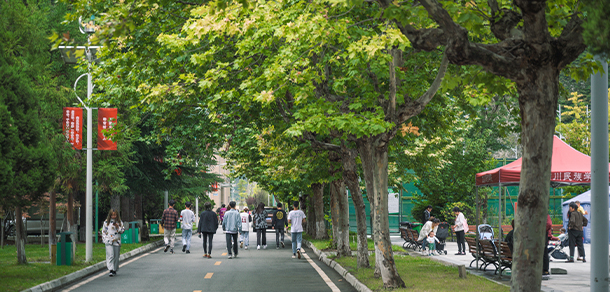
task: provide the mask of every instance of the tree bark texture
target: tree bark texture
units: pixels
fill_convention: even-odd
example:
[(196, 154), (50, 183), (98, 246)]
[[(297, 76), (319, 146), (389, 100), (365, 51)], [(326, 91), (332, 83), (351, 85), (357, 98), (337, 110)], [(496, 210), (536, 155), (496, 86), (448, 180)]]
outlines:
[(17, 253), (17, 260), (19, 264), (26, 264), (27, 262), (25, 251), (25, 241), (26, 233), (24, 229), (22, 217), (22, 209), (19, 205), (15, 209), (15, 214), (16, 236), (15, 241)]
[(135, 219), (142, 220), (144, 219), (143, 214), (142, 201), (142, 197), (140, 194), (136, 194), (134, 197), (135, 213)]
[(79, 230), (79, 238), (86, 240), (86, 215), (87, 217), (86, 210), (86, 203), (87, 205), (86, 198), (86, 193), (84, 192), (79, 192), (79, 196), (78, 200), (79, 200), (81, 206), (80, 210), (79, 223), (81, 227)]
[(342, 145), (342, 155), (343, 173), (344, 181), (351, 193), (357, 220), (357, 267), (360, 268), (366, 267), (366, 268), (370, 267), (368, 252), (366, 212), (365, 206), (358, 179), (356, 164), (357, 150), (348, 148), (343, 142)]
[[(314, 203), (314, 198), (313, 194), (308, 196), (308, 201), (307, 203), (308, 207), (306, 215), (306, 216), (311, 219), (307, 222), (307, 227), (306, 231), (309, 236), (314, 237), (316, 232), (315, 212)], [(289, 206), (286, 206), (286, 210), (290, 210)]]
[(49, 200), (49, 257), (51, 257), (51, 253), (52, 245), (56, 244), (56, 229), (57, 225), (56, 218), (56, 194), (54, 190), (53, 189), (50, 193)]
[(373, 217), (373, 239), (375, 243), (375, 266), (379, 268), (379, 272), (384, 283), (384, 288), (394, 288), (405, 287), (405, 283), (398, 273), (394, 259), (393, 254), (389, 231), (388, 202), (388, 154), (387, 141), (384, 139), (387, 134), (382, 134), (375, 137), (366, 137), (362, 138), (357, 141), (360, 156), (362, 161), (368, 197), (372, 198), (371, 202)]
[(121, 197), (118, 195), (113, 195), (111, 198), (110, 206), (112, 210), (120, 212), (121, 208)]
[(545, 248), (545, 230), (548, 208), (553, 140), (553, 135), (555, 127), (555, 111), (558, 100), (558, 71), (553, 68), (547, 67), (538, 69), (531, 73), (532, 83), (517, 83), (522, 122), (521, 121), (522, 130), (523, 161), (518, 200), (518, 208), (515, 220), (515, 245), (513, 258), (512, 283), (511, 291), (524, 291), (534, 289), (540, 290), (543, 252)]
[(315, 230), (315, 234), (313, 237), (316, 239), (328, 239), (328, 233), (326, 227), (325, 221), (324, 202), (324, 185), (320, 183), (316, 183), (312, 185), (313, 192), (314, 214)]
[(129, 222), (130, 220), (130, 214), (129, 216), (130, 206), (129, 197), (125, 196), (120, 196), (120, 200), (121, 204), (120, 213), (121, 220), (125, 222)]
[(345, 185), (342, 176), (337, 175), (343, 171), (340, 163), (341, 157), (339, 153), (330, 150), (329, 155), (329, 159), (331, 163), (330, 170), (331, 178), (332, 180), (330, 184), (331, 188), (331, 214), (333, 226), (333, 238), (337, 251), (337, 257), (347, 256), (351, 256), (351, 249), (349, 245), (349, 208), (347, 196), (345, 190)]

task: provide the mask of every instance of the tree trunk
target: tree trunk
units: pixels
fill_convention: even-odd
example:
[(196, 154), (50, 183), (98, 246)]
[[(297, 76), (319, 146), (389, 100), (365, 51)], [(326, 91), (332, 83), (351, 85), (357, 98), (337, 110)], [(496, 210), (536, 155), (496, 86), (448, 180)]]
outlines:
[(49, 257), (51, 257), (51, 255), (52, 245), (56, 244), (56, 229), (57, 225), (56, 218), (56, 194), (54, 190), (53, 189), (50, 193), (49, 202)]
[(326, 227), (325, 221), (324, 202), (324, 184), (316, 183), (312, 185), (313, 192), (314, 220), (315, 224), (314, 229), (315, 227), (315, 233), (313, 237), (316, 239), (328, 239), (328, 233)]
[(356, 167), (356, 158), (357, 154), (356, 150), (348, 148), (343, 142), (342, 144), (342, 155), (343, 173), (344, 181), (351, 193), (357, 220), (357, 240), (358, 244), (357, 253), (357, 267), (360, 268), (366, 267), (366, 268), (370, 267), (368, 252), (367, 234), (366, 233), (367, 229), (365, 205), (360, 188)]
[(523, 158), (518, 200), (518, 211), (515, 217), (515, 245), (513, 257), (512, 286), (511, 291), (539, 291), (541, 286), (541, 277), (543, 252), (545, 248), (546, 221), (548, 212), (549, 189), (550, 185), (553, 136), (555, 125), (555, 111), (558, 99), (558, 71), (551, 66), (530, 69), (533, 73), (527, 82), (517, 83), (521, 116)]
[(25, 251), (25, 239), (26, 233), (24, 229), (22, 217), (22, 210), (20, 206), (17, 206), (15, 210), (15, 216), (16, 236), (15, 241), (17, 253), (17, 260), (19, 264), (26, 264), (27, 262)]
[(81, 206), (80, 210), (79, 223), (81, 227), (79, 230), (79, 238), (86, 240), (86, 215), (87, 217), (86, 210), (86, 204), (87, 206), (86, 197), (86, 193), (84, 192), (79, 192), (79, 201)]
[(118, 195), (114, 195), (112, 196), (111, 197), (111, 201), (110, 206), (112, 210), (120, 212), (121, 208), (121, 197)]
[(331, 188), (331, 214), (333, 226), (333, 241), (336, 247), (337, 253), (337, 257), (347, 256), (351, 256), (351, 249), (349, 245), (349, 209), (347, 197), (345, 190), (345, 185), (342, 178), (336, 179), (336, 174), (342, 171), (339, 164), (340, 160), (340, 156), (338, 153), (330, 151), (329, 155), (331, 163), (331, 167), (330, 171), (332, 179), (333, 179), (330, 184)]
[[(140, 194), (136, 194), (134, 198), (135, 217), (135, 219), (142, 220), (144, 220), (143, 214), (142, 203), (142, 197)], [(197, 216), (200, 214), (196, 214)]]
[(129, 204), (129, 197), (125, 196), (121, 196), (120, 199), (121, 204), (120, 213), (121, 220), (124, 222), (128, 222), (131, 221), (129, 211), (130, 211)]
[(390, 237), (389, 228), (388, 205), (388, 193), (387, 189), (388, 181), (388, 153), (387, 142), (383, 142), (388, 134), (382, 134), (375, 137), (368, 137), (362, 138), (357, 141), (364, 172), (367, 191), (369, 198), (372, 198), (373, 222), (373, 239), (375, 243), (375, 266), (378, 267), (385, 288), (394, 288), (405, 287), (405, 284), (398, 273), (394, 259)]
[(8, 215), (8, 212), (6, 212), (4, 217), (0, 220), (1, 225), (0, 228), (0, 249), (3, 249), (4, 247), (4, 233), (6, 232), (4, 228), (7, 215)]
[[(309, 236), (314, 237), (316, 232), (315, 212), (314, 201), (314, 196), (309, 194), (308, 199), (308, 207), (306, 215), (309, 219), (307, 222), (307, 227), (306, 231)], [(287, 205), (285, 209), (289, 210), (288, 206)]]

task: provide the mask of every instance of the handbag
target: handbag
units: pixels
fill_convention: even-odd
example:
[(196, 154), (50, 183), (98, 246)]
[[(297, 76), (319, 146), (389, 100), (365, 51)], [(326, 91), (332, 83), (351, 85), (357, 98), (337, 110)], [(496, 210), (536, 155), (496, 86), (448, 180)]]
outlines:
[(584, 215), (583, 218), (583, 225), (582, 223), (583, 227), (586, 227), (588, 224), (588, 220)]

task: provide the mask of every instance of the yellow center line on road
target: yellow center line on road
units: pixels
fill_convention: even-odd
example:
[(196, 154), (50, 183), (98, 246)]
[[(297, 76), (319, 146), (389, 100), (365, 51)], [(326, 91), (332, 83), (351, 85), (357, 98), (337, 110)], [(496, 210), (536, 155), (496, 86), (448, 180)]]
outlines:
[(214, 265), (218, 266), (219, 265), (221, 264), (221, 261), (217, 261)]
[(223, 253), (220, 255), (225, 256), (229, 253)]
[[(107, 275), (106, 273), (101, 273), (98, 275), (94, 276), (67, 289), (62, 290), (62, 291), (67, 292), (71, 291), (80, 287), (102, 276)], [(126, 262), (122, 263), (121, 263), (119, 267), (123, 267), (128, 264), (137, 260), (141, 258), (156, 252), (159, 251), (165, 247), (162, 247), (157, 249), (139, 256)]]
[(214, 273), (207, 273), (204, 278), (204, 279), (208, 279), (212, 278), (212, 277)]

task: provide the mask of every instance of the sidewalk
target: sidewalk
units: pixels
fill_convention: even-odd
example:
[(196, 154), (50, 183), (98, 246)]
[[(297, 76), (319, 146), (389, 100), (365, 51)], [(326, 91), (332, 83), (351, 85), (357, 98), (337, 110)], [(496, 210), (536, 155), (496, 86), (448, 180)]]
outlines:
[[(573, 263), (565, 263), (565, 260), (555, 260), (550, 262), (550, 269), (559, 268), (567, 270), (568, 275), (551, 275), (551, 279), (542, 281), (542, 291), (554, 292), (569, 291), (573, 291), (586, 292), (590, 291), (590, 260), (586, 263), (579, 262)], [(469, 269), (470, 262), (474, 259), (472, 255), (468, 253), (464, 256), (454, 255), (458, 251), (456, 242), (447, 242), (446, 247), (448, 255), (438, 256), (434, 257), (435, 259), (449, 263), (459, 265), (464, 265)], [(483, 275), (493, 280), (509, 285), (510, 275), (499, 276), (494, 274), (495, 270), (491, 267), (488, 267), (488, 271), (477, 273), (475, 263), (470, 271)], [(402, 246), (404, 240), (398, 236), (390, 236), (393, 244)], [(590, 259), (590, 244), (585, 244), (584, 246), (587, 259)], [(567, 246), (564, 250), (569, 253)], [(407, 251), (413, 252), (411, 249)]]

